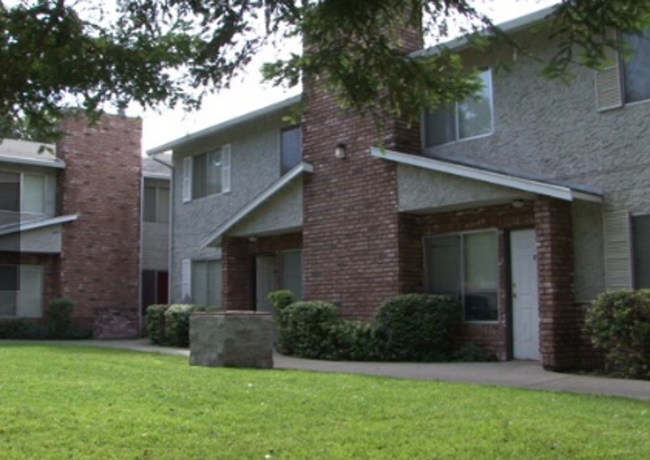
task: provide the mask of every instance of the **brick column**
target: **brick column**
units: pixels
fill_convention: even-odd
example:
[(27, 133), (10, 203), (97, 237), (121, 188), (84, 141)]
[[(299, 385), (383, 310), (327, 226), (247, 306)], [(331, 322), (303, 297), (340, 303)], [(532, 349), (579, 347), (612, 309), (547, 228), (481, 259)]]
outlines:
[(65, 134), (58, 144), (58, 154), (67, 164), (58, 179), (58, 199), (59, 211), (61, 215), (78, 214), (78, 220), (63, 225), (61, 258), (59, 262), (60, 274), (60, 295), (71, 298), (75, 305), (73, 316), (76, 321), (94, 327), (94, 338), (109, 339), (138, 337), (140, 333), (140, 199), (141, 177), (141, 120), (106, 114), (90, 127), (86, 118), (68, 117), (61, 125)]
[(249, 242), (246, 238), (224, 237), (222, 241), (222, 301), (224, 310), (252, 310), (252, 289), (254, 281), (254, 269), (252, 256), (249, 250)]
[(574, 303), (574, 269), (572, 236), (571, 203), (550, 198), (540, 197), (534, 205), (538, 271), (540, 331), (540, 346), (543, 365), (546, 369), (558, 371), (575, 368), (578, 363), (579, 339), (578, 320), (580, 313)]

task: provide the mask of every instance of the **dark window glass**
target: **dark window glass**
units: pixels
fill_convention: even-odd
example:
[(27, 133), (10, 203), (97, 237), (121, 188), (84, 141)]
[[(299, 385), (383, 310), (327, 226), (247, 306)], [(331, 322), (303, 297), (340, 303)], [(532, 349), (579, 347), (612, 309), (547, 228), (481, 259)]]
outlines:
[(198, 198), (214, 194), (221, 193), (222, 189), (222, 155), (221, 150), (216, 150), (199, 155), (193, 158), (192, 173), (192, 194), (193, 198)]
[(636, 216), (632, 218), (633, 227), (634, 261), (635, 288), (650, 288), (650, 216)]
[(633, 102), (650, 99), (650, 28), (640, 35), (632, 35), (624, 34), (623, 39), (634, 53), (629, 60), (624, 61), (624, 72), (625, 98), (626, 102)]
[(16, 173), (0, 172), (0, 210), (19, 212), (20, 210), (20, 174)]
[(149, 222), (156, 222), (156, 187), (145, 187), (144, 192), (144, 221)]
[(302, 147), (301, 130), (300, 126), (289, 128), (281, 131), (281, 171), (283, 175), (297, 165), (302, 159)]

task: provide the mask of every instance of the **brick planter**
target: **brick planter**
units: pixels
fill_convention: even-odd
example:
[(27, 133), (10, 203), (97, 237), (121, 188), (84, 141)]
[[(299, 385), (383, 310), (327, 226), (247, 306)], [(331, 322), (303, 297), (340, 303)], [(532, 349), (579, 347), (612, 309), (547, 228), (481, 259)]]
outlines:
[(273, 368), (273, 354), (274, 322), (271, 314), (246, 311), (229, 311), (231, 312), (208, 313), (202, 312), (192, 313), (190, 317), (190, 364), (200, 366), (219, 367), (262, 368), (266, 369)]

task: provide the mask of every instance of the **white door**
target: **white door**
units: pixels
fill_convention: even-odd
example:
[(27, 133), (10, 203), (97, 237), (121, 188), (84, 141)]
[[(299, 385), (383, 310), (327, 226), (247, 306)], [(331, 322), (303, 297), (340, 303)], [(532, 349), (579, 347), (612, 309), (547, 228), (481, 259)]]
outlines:
[(515, 359), (539, 360), (540, 356), (539, 349), (539, 315), (537, 269), (535, 231), (531, 229), (513, 231), (510, 238), (511, 252), (513, 335), (513, 351)]
[(276, 289), (275, 286), (275, 256), (256, 256), (256, 311), (272, 313), (273, 309), (271, 302), (267, 298), (268, 294)]

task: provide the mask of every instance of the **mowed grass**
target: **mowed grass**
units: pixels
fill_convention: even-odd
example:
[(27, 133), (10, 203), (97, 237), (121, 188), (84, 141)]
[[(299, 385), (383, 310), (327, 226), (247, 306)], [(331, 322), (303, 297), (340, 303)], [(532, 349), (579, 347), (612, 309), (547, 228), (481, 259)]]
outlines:
[(190, 367), (185, 358), (104, 349), (23, 344), (0, 346), (0, 459), (178, 459), (491, 459), (650, 459), (650, 404), (625, 399), (434, 382), (360, 376), (288, 371), (260, 371)]

